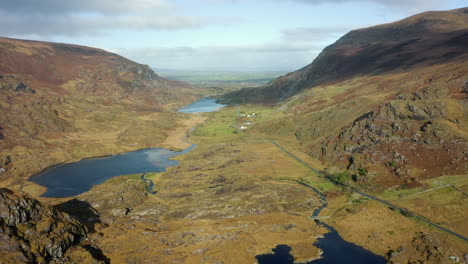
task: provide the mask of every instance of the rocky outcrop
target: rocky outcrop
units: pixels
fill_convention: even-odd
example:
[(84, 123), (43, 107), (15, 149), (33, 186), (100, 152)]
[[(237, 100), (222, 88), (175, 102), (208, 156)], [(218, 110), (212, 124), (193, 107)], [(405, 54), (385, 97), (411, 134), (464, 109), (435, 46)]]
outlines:
[(467, 148), (467, 143), (461, 135), (455, 132), (454, 127), (463, 127), (463, 120), (452, 117), (447, 104), (442, 98), (446, 98), (447, 90), (436, 85), (430, 85), (418, 92), (398, 94), (395, 99), (378, 106), (374, 110), (360, 116), (338, 134), (323, 141), (320, 146), (315, 147), (310, 154), (325, 161), (341, 163), (344, 169), (356, 171), (370, 164), (379, 165), (385, 167), (393, 174), (403, 180), (413, 177), (429, 177), (439, 175), (443, 173), (461, 173), (466, 170)]
[[(417, 232), (413, 237), (411, 242), (411, 246), (406, 246), (408, 247), (401, 246), (396, 249), (390, 250), (387, 254), (387, 259), (388, 263), (392, 264), (401, 263), (442, 263), (447, 262), (448, 259), (452, 259), (448, 253), (451, 251), (444, 247), (444, 244), (433, 236), (429, 234), (422, 232)], [(459, 262), (460, 257), (454, 256), (459, 261), (452, 261), (455, 262)]]
[(96, 248), (96, 247), (84, 241), (88, 234), (87, 228), (71, 217), (68, 214), (62, 213), (26, 195), (2, 188), (0, 191), (0, 262), (5, 264), (22, 263), (84, 263), (81, 261), (90, 261), (88, 263), (105, 263), (96, 259), (87, 247)]
[[(91, 205), (93, 209), (99, 212), (100, 220), (105, 223), (112, 223), (115, 218), (130, 215), (134, 213), (134, 209), (145, 202), (148, 198), (148, 192), (146, 182), (139, 178), (136, 180), (129, 179), (127, 182), (125, 175), (120, 177), (116, 177), (108, 180), (106, 185), (98, 185), (93, 187), (91, 191), (80, 195), (79, 199)], [(157, 211), (157, 208), (145, 208), (145, 209)], [(76, 209), (76, 205), (72, 207)], [(84, 212), (79, 214), (84, 215)], [(69, 213), (73, 214), (75, 213), (71, 212)]]
[(14, 75), (8, 74), (10, 75), (5, 76), (5, 77), (1, 75), (0, 82), (0, 90), (8, 90), (17, 92), (32, 93), (36, 93), (36, 91), (28, 85), (26, 84)]

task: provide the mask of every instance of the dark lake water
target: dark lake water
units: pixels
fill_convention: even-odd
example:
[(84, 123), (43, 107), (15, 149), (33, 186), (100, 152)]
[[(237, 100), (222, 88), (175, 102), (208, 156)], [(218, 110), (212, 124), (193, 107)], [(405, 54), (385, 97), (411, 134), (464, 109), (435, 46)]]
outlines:
[(387, 263), (384, 257), (375, 254), (361, 247), (349, 242), (345, 241), (332, 226), (330, 226), (322, 222), (319, 223), (331, 231), (323, 236), (325, 237), (318, 239), (314, 245), (323, 250), (322, 258), (308, 263), (309, 264), (330, 264), (334, 263), (353, 264), (383, 264)]
[[(345, 241), (332, 226), (326, 224), (318, 220), (314, 220), (319, 224), (327, 228), (330, 232), (325, 234), (323, 238), (319, 238), (314, 245), (323, 251), (322, 258), (304, 264), (385, 264), (386, 262), (385, 258), (375, 254), (361, 247), (349, 242)], [(291, 248), (287, 245), (277, 245), (272, 254), (267, 254), (256, 256), (257, 260), (259, 264), (294, 264), (294, 257), (290, 254)], [(324, 195), (318, 190), (312, 187), (307, 186), (320, 195), (322, 206), (314, 211), (312, 216), (317, 218), (324, 207), (329, 206)]]
[(162, 172), (168, 167), (175, 166), (179, 162), (169, 159), (175, 156), (184, 154), (191, 150), (194, 146), (179, 152), (156, 148), (146, 149), (130, 152), (124, 154), (99, 158), (87, 159), (77, 162), (59, 165), (49, 168), (42, 172), (31, 177), (30, 180), (48, 188), (46, 192), (41, 197), (66, 197), (78, 195), (89, 190), (92, 186), (100, 184), (113, 177), (121, 175), (155, 172)]
[[(190, 147), (180, 152), (157, 148), (145, 149), (126, 153), (119, 155), (97, 158), (87, 159), (73, 163), (57, 165), (47, 169), (42, 172), (31, 177), (30, 181), (34, 182), (47, 188), (47, 190), (41, 197), (51, 197), (58, 198), (78, 195), (89, 190), (92, 186), (100, 184), (113, 177), (123, 175), (154, 172), (162, 172), (168, 167), (174, 166), (178, 164), (176, 160), (171, 160), (172, 157), (184, 154), (191, 150), (194, 146)], [(216, 111), (225, 105), (215, 103), (215, 99), (204, 98), (194, 103), (180, 109), (179, 112), (189, 113), (208, 112)]]
[(178, 112), (189, 113), (210, 112), (217, 111), (218, 109), (226, 105), (216, 103), (217, 99), (205, 98), (204, 98), (182, 108), (178, 110)]

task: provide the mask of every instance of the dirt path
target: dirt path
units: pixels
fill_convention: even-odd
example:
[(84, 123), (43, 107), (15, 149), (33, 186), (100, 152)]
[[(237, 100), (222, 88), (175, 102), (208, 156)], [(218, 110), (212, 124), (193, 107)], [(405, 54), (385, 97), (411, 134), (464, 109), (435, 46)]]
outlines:
[(202, 123), (207, 120), (207, 117), (191, 114), (188, 119), (184, 119), (181, 123), (181, 125), (172, 131), (161, 145), (164, 148), (168, 148), (185, 149), (191, 146), (192, 144), (185, 141), (184, 140), (188, 131), (193, 128), (197, 125)]

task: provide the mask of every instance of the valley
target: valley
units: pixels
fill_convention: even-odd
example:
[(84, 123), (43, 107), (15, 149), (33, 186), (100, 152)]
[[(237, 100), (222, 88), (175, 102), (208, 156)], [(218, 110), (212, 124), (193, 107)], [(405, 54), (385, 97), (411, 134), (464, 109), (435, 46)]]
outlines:
[[(468, 91), (468, 8), (447, 11), (427, 12), (392, 23), (351, 31), (324, 50), (310, 65), (270, 81), (258, 80), (273, 77), (272, 72), (253, 79), (246, 75), (246, 84), (219, 85), (219, 75), (205, 81), (191, 75), (199, 86), (162, 78), (150, 68), (104, 50), (74, 45), (0, 38), (0, 243), (0, 263), (269, 263), (446, 263), (463, 263), (468, 261), (467, 95)], [(51, 178), (39, 181), (49, 173)]]
[[(326, 194), (329, 205), (320, 214), (324, 222), (332, 224), (345, 239), (383, 256), (395, 251), (393, 258), (406, 261), (419, 258), (423, 252), (415, 248), (415, 244), (430, 248), (432, 256), (424, 256), (435, 263), (450, 255), (462, 255), (465, 249), (463, 240), (429, 226), (413, 217), (334, 185), (323, 177), (318, 175), (270, 142), (235, 129), (232, 125), (239, 119), (236, 107), (228, 107), (209, 115), (208, 121), (198, 126), (187, 138), (198, 146), (190, 152), (176, 158), (182, 163), (162, 173), (151, 173), (144, 176), (153, 181), (156, 194), (146, 194), (145, 183), (139, 179), (139, 175), (114, 178), (77, 198), (86, 201), (99, 211), (102, 223), (113, 223), (101, 230), (104, 239), (102, 243), (112, 254), (112, 259), (117, 263), (148, 260), (165, 262), (178, 261), (193, 263), (223, 261), (229, 263), (254, 262), (254, 256), (266, 253), (277, 245), (285, 244), (291, 247), (296, 261), (309, 261), (318, 257), (318, 249), (314, 247), (316, 237), (328, 232), (310, 219), (312, 211), (320, 206), (320, 198), (306, 186), (313, 186)], [(449, 216), (458, 203), (460, 216), (452, 215), (443, 220), (435, 218), (436, 214), (426, 214), (427, 210), (418, 211), (420, 205), (408, 205), (397, 199), (398, 205), (462, 234), (466, 234), (463, 218), (464, 197), (458, 197), (459, 201), (451, 200), (451, 207), (437, 206)], [(150, 248), (144, 250), (153, 253), (141, 256), (138, 248), (130, 247), (122, 242), (131, 240), (135, 246), (145, 243), (151, 233), (148, 229), (155, 230)], [(288, 152), (301, 155), (300, 146), (278, 139), (274, 140), (288, 146)], [(259, 123), (263, 112), (272, 109), (253, 106), (247, 109), (256, 111)], [(398, 196), (401, 191), (387, 192), (378, 197), (394, 202), (389, 196)], [(225, 255), (226, 252), (244, 252), (246, 243), (251, 246), (246, 255)], [(460, 186), (466, 186), (466, 177), (460, 176), (451, 178), (460, 180)], [(302, 154), (307, 165), (319, 163)], [(163, 251), (172, 252), (166, 257), (160, 258)], [(109, 190), (120, 195), (117, 201), (115, 195), (109, 195)]]

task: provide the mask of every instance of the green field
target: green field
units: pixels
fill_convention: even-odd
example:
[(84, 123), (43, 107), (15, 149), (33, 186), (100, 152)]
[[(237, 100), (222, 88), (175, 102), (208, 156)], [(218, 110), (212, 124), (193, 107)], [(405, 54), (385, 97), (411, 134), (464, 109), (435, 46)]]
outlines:
[(157, 70), (158, 74), (166, 78), (181, 81), (187, 82), (195, 86), (206, 88), (213, 93), (218, 94), (226, 93), (247, 87), (256, 87), (264, 85), (276, 78), (287, 73), (282, 71), (262, 72), (228, 72), (206, 71), (189, 71), (167, 70)]

